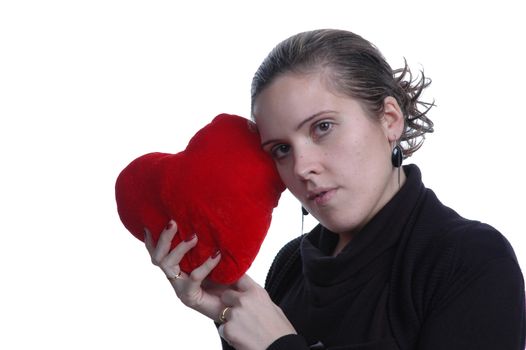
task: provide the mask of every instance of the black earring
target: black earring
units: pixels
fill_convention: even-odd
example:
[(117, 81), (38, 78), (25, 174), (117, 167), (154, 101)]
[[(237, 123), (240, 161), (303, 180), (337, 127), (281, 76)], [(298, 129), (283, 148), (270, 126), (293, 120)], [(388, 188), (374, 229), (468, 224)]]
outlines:
[(403, 157), (403, 151), (400, 145), (398, 144), (392, 149), (391, 159), (393, 167), (398, 168), (402, 165)]
[(301, 233), (303, 236), (304, 224), (304, 220), (305, 216), (309, 214), (307, 210), (302, 206), (301, 208), (302, 208), (301, 225)]

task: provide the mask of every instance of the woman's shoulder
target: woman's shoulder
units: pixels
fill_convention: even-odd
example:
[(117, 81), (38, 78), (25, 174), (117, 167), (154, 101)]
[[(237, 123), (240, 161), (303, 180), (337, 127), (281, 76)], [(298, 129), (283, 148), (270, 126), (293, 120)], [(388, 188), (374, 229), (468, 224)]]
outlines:
[[(524, 279), (513, 249), (505, 236), (494, 227), (483, 222), (464, 218), (451, 209), (441, 204), (430, 195), (425, 201), (411, 226), (400, 241), (390, 280), (390, 313), (402, 327), (398, 329), (398, 337), (403, 339), (408, 333), (420, 338), (423, 344), (435, 344), (443, 341), (452, 343), (451, 339), (443, 338), (443, 332), (467, 336), (466, 330), (483, 329), (484, 336), (496, 339), (497, 343), (509, 339), (513, 342), (523, 342), (517, 337), (523, 337), (524, 317)], [(471, 328), (464, 328), (462, 322), (466, 322)]]
[(518, 285), (523, 283), (522, 273), (513, 249), (505, 236), (494, 227), (482, 222), (465, 218), (438, 201), (432, 192), (429, 192), (425, 201), (411, 228), (405, 234), (398, 248), (396, 260), (393, 265), (392, 275), (394, 284), (411, 283), (414, 295), (421, 302), (421, 306), (426, 305), (432, 300), (442, 300), (455, 291), (460, 291), (475, 280), (483, 280), (489, 283), (504, 283), (503, 279)]
[(439, 254), (447, 252), (454, 254), (458, 259), (475, 263), (481, 263), (500, 258), (509, 258), (516, 261), (516, 257), (512, 247), (504, 235), (492, 226), (480, 221), (465, 218), (452, 209), (442, 204), (430, 190), (429, 199), (414, 227), (412, 238), (416, 244), (426, 248), (423, 254), (429, 255), (435, 251)]
[(466, 223), (462, 226), (452, 228), (443, 234), (443, 245), (455, 247), (456, 255), (462, 256), (466, 260), (486, 262), (493, 259), (508, 258), (516, 261), (517, 259), (511, 245), (502, 233), (490, 225), (477, 221), (466, 220)]
[(418, 315), (423, 318), (430, 310), (442, 308), (463, 293), (475, 297), (484, 291), (485, 286), (492, 285), (509, 286), (509, 290), (523, 290), (523, 276), (513, 248), (503, 234), (489, 224), (464, 218), (449, 208), (436, 203), (423, 209), (411, 229), (400, 243), (392, 271), (392, 287), (397, 297), (404, 297), (403, 291), (411, 290), (411, 300)]
[(456, 225), (445, 227), (437, 233), (436, 237), (430, 243), (426, 252), (422, 252), (427, 258), (428, 266), (443, 267), (443, 272), (447, 274), (448, 280), (456, 277), (477, 275), (491, 270), (493, 266), (505, 264), (510, 269), (521, 271), (514, 251), (511, 245), (504, 235), (490, 225), (477, 221), (463, 219), (458, 221)]

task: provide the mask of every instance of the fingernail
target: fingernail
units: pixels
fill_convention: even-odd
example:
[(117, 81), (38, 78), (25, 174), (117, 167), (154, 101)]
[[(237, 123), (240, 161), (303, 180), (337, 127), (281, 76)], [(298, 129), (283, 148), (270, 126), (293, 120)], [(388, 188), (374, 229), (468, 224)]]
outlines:
[(213, 259), (214, 259), (218, 256), (219, 256), (221, 252), (219, 251), (221, 250), (217, 250), (211, 257)]
[(167, 225), (165, 229), (165, 230), (169, 230), (173, 227), (173, 223), (171, 220)]
[(185, 239), (184, 240), (185, 242), (189, 242), (196, 238), (196, 234), (195, 233)]

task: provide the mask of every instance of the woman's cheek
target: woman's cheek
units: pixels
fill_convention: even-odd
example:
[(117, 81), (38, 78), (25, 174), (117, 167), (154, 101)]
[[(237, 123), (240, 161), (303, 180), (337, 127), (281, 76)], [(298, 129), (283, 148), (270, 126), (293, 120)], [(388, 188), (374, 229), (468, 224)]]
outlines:
[(293, 182), (294, 176), (292, 167), (285, 166), (284, 164), (278, 164), (277, 167), (278, 173), (281, 179), (287, 188), (292, 192), (293, 188), (295, 187)]

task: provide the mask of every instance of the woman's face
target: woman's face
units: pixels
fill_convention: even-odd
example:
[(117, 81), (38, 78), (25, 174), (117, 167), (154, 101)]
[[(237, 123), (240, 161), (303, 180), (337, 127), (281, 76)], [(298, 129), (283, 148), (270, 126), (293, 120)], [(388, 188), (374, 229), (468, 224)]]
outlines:
[(300, 200), (304, 207), (326, 227), (336, 233), (352, 233), (362, 228), (393, 195), (398, 189), (397, 174), (390, 161), (392, 143), (400, 136), (403, 126), (403, 119), (395, 100), (387, 97), (383, 117), (378, 121), (368, 116), (358, 101), (333, 91), (327, 87), (322, 72), (305, 75), (288, 73), (278, 77), (255, 98), (254, 115), (261, 136), (262, 146), (274, 159), (281, 177), (288, 189)]

